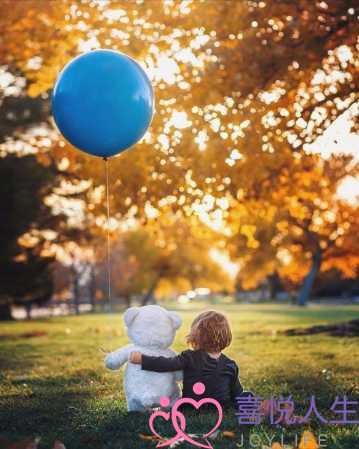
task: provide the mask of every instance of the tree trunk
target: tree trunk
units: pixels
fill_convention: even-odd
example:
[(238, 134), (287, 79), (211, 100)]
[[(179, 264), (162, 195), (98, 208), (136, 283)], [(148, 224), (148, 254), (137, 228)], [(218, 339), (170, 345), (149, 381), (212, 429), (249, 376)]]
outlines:
[(281, 287), (281, 284), (279, 276), (277, 272), (275, 271), (274, 273), (268, 276), (267, 281), (268, 281), (269, 297), (270, 300), (276, 300)]
[(314, 281), (318, 272), (320, 268), (322, 256), (321, 250), (319, 250), (312, 256), (312, 265), (310, 270), (304, 280), (303, 285), (299, 293), (297, 303), (301, 306), (305, 306), (309, 300)]
[(9, 302), (0, 303), (0, 321), (4, 321), (13, 320), (13, 319), (11, 311), (11, 306)]
[(92, 312), (94, 312), (96, 307), (96, 282), (95, 269), (93, 265), (91, 265), (90, 278), (90, 289), (89, 287), (90, 293), (90, 301), (92, 308)]
[(79, 277), (75, 267), (73, 265), (72, 269), (73, 281), (73, 302), (75, 310), (75, 314), (78, 315), (79, 315)]
[(131, 295), (126, 295), (125, 297), (124, 295), (124, 300), (126, 307), (127, 308), (131, 307)]
[(31, 320), (31, 314), (32, 308), (32, 304), (29, 303), (29, 304), (24, 305), (26, 313), (26, 318), (27, 320)]
[(161, 278), (161, 275), (158, 275), (154, 280), (146, 294), (144, 296), (142, 302), (142, 306), (143, 306), (147, 305), (150, 301), (152, 299), (154, 303), (153, 294)]

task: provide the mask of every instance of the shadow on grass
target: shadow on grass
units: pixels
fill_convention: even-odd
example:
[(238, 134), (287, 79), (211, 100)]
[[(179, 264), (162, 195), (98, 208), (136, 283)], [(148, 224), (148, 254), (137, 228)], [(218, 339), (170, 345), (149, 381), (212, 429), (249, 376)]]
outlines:
[(335, 396), (346, 393), (329, 370), (317, 371), (309, 368), (305, 365), (298, 364), (293, 371), (293, 367), (272, 369), (270, 373), (270, 381), (265, 385), (259, 385), (258, 390), (254, 393), (268, 399), (272, 395), (278, 398), (281, 394), (284, 398), (291, 396), (298, 404), (303, 403), (307, 403), (311, 396), (315, 396), (318, 405), (330, 407), (331, 403), (335, 398)]
[[(314, 395), (318, 409), (325, 417), (329, 418), (330, 407), (336, 396), (345, 393), (333, 380), (312, 372), (306, 372), (304, 366), (302, 373), (286, 373), (283, 369), (273, 373), (271, 385), (267, 387), (259, 386), (255, 394), (264, 398), (269, 398), (273, 395), (277, 399), (282, 395), (285, 399), (292, 395), (296, 405), (295, 415), (304, 416), (308, 410), (310, 397)], [(255, 433), (261, 440), (263, 445), (268, 444), (267, 438), (276, 435), (278, 442), (284, 433), (288, 441), (294, 441), (295, 437), (300, 437), (304, 430), (311, 428), (317, 436), (320, 433), (327, 434), (332, 441), (337, 441), (338, 446), (333, 446), (343, 449), (353, 449), (351, 443), (354, 437), (347, 434), (335, 434), (339, 431), (336, 427), (322, 425), (312, 414), (310, 424), (291, 426), (287, 428), (272, 425), (268, 422), (257, 426), (238, 426), (234, 413), (226, 412), (220, 430), (234, 432), (234, 438), (219, 437), (213, 444), (215, 448), (228, 449), (241, 447), (242, 438), (248, 442), (248, 435)], [(102, 436), (106, 448), (111, 449), (121, 448), (125, 449), (154, 447), (156, 442), (143, 440), (139, 437), (140, 433), (150, 436), (150, 431), (148, 427), (148, 415), (134, 414), (128, 414), (113, 407), (107, 409), (98, 422), (98, 435)], [(186, 414), (188, 426), (186, 430), (189, 433), (202, 434), (209, 430), (214, 421), (210, 414), (194, 413)], [(170, 423), (156, 422), (156, 428), (160, 434), (169, 437), (174, 434)], [(189, 444), (181, 444), (181, 448), (191, 448)], [(250, 447), (244, 443), (243, 447)]]
[[(104, 388), (97, 382), (95, 386), (89, 385), (87, 374), (83, 373), (83, 384), (80, 377), (53, 377), (28, 379), (27, 383), (32, 393), (24, 393), (2, 396), (0, 400), (0, 434), (11, 440), (40, 436), (41, 440), (40, 449), (50, 448), (55, 438), (63, 441), (68, 449), (146, 449), (155, 447), (157, 442), (141, 438), (140, 434), (150, 437), (151, 433), (148, 426), (149, 414), (127, 413), (124, 402), (103, 395)], [(282, 394), (285, 398), (292, 394), (295, 402), (299, 406), (295, 413), (302, 416), (307, 410), (309, 397), (315, 395), (319, 411), (327, 417), (330, 406), (336, 395), (344, 393), (332, 378), (328, 378), (299, 365), (295, 371), (289, 372), (284, 369), (272, 370), (269, 385), (253, 385), (253, 392), (257, 395), (268, 399), (272, 394), (277, 398)], [(280, 434), (281, 429), (265, 424), (250, 429), (238, 427), (234, 414), (227, 411), (220, 430), (236, 432), (233, 439), (222, 437), (212, 443), (216, 449), (235, 449), (241, 441), (241, 432), (253, 432), (263, 436), (263, 443), (265, 443), (265, 434)], [(332, 426), (322, 426), (313, 418), (309, 426), (317, 433), (327, 433), (335, 444), (332, 448), (353, 449), (353, 441), (357, 440), (352, 428), (345, 432)], [(188, 425), (187, 432), (201, 434), (209, 430), (213, 422), (213, 415), (189, 412), (186, 416)], [(167, 437), (173, 435), (172, 424), (162, 421), (155, 424), (159, 433)], [(288, 436), (301, 433), (307, 426), (294, 426), (285, 430)], [(181, 444), (181, 449), (188, 449), (193, 447), (187, 444)], [(14, 380), (12, 384), (16, 386), (22, 381)]]
[(41, 437), (43, 443), (48, 446), (56, 439), (60, 436), (64, 437), (67, 433), (76, 429), (75, 418), (79, 411), (86, 409), (86, 402), (91, 394), (87, 391), (79, 393), (63, 392), (54, 390), (53, 392), (30, 394), (28, 397), (16, 395), (12, 396), (2, 396), (0, 403), (0, 434), (12, 441), (29, 437), (33, 438), (37, 437)]
[(22, 371), (26, 370), (30, 368), (36, 364), (38, 353), (36, 349), (32, 343), (19, 343), (15, 343), (7, 346), (2, 346), (0, 349), (0, 370), (9, 369), (18, 369)]
[[(102, 436), (103, 442), (106, 448), (111, 449), (131, 449), (135, 448), (142, 449), (155, 447), (156, 441), (150, 440), (151, 434), (148, 424), (149, 414), (134, 413), (120, 412), (122, 411), (112, 409), (107, 411), (102, 420), (99, 421), (98, 434)], [(209, 413), (186, 412), (186, 433), (201, 435), (210, 430), (216, 420), (216, 415)], [(158, 419), (154, 424), (157, 432), (167, 438), (170, 438), (176, 434), (171, 423)], [(234, 413), (225, 413), (225, 418), (222, 423), (221, 430), (228, 430), (232, 431), (237, 429)], [(235, 441), (227, 441), (226, 445), (221, 444), (217, 447), (236, 448)], [(180, 447), (185, 449), (194, 447), (186, 443), (181, 443)], [(79, 445), (76, 449), (81, 449)]]
[(297, 306), (292, 306), (292, 309), (261, 308), (259, 307), (252, 312), (257, 313), (271, 315), (275, 315), (298, 318), (306, 318), (314, 320), (323, 321), (329, 320), (330, 321), (337, 321), (343, 319), (353, 319), (359, 317), (359, 313), (358, 309), (354, 308), (347, 307), (339, 310), (336, 308), (332, 309), (328, 308), (301, 308)]

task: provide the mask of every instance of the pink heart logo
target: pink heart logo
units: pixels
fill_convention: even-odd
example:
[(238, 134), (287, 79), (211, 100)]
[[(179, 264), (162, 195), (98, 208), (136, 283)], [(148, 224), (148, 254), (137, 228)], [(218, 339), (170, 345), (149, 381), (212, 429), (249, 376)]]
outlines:
[[(166, 441), (165, 438), (157, 432), (154, 426), (154, 422), (157, 418), (161, 418), (165, 420), (165, 421), (169, 421), (171, 415), (169, 412), (157, 411), (150, 415), (149, 426), (152, 433), (154, 435), (161, 440), (165, 440), (163, 443), (159, 442), (156, 447), (160, 447), (170, 445), (179, 439), (180, 437), (178, 434)], [(180, 426), (183, 431), (185, 430), (186, 426), (186, 422), (185, 418), (183, 414), (179, 412)], [(169, 406), (169, 398), (163, 397), (160, 401), (161, 406)]]
[[(206, 440), (206, 445), (195, 440), (185, 432), (186, 428), (186, 417), (178, 410), (183, 404), (191, 405), (195, 410), (199, 410), (204, 405), (210, 404), (214, 406), (219, 414), (215, 425), (202, 437), (205, 439), (215, 432), (221, 424), (223, 417), (223, 413), (222, 408), (219, 402), (212, 398), (206, 398), (196, 401), (191, 398), (183, 398), (175, 402), (171, 412), (157, 411), (150, 416), (149, 425), (152, 433), (161, 440), (156, 447), (162, 447), (170, 445), (176, 441), (181, 440), (186, 441), (195, 446), (208, 449), (213, 449), (212, 445)], [(154, 422), (156, 418), (161, 418), (168, 422), (171, 417), (173, 427), (177, 434), (169, 440), (165, 440), (156, 430), (154, 426)], [(193, 387), (193, 392), (199, 395), (204, 393), (205, 389), (205, 385), (198, 381)], [(162, 397), (159, 404), (163, 407), (168, 407), (170, 403), (169, 397)]]
[[(210, 431), (203, 435), (204, 439), (208, 437), (216, 431), (219, 427), (222, 421), (223, 417), (223, 413), (222, 408), (218, 401), (214, 399), (210, 398), (205, 398), (198, 401), (190, 398), (182, 398), (175, 403), (172, 409), (172, 423), (174, 428), (177, 432), (177, 437), (181, 437), (186, 441), (195, 446), (205, 448), (212, 449), (212, 445), (207, 441), (207, 444), (201, 443), (193, 439), (187, 434), (183, 431), (186, 429), (182, 426), (184, 415), (178, 411), (179, 407), (185, 404), (193, 406), (198, 411), (203, 405), (212, 404), (216, 409), (218, 413), (218, 417), (216, 422), (214, 426), (210, 430)], [(177, 418), (179, 417), (180, 423), (178, 424)]]

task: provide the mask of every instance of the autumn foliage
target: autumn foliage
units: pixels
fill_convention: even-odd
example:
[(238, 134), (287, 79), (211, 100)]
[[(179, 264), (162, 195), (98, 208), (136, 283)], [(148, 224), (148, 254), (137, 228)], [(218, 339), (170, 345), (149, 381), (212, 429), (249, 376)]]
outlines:
[[(339, 194), (341, 185), (357, 176), (358, 165), (354, 157), (354, 140), (341, 140), (340, 130), (331, 140), (322, 136), (337, 119), (346, 121), (347, 135), (353, 137), (358, 128), (358, 6), (356, 1), (328, 0), (214, 2), (210, 1), (158, 2), (43, 0), (18, 1), (2, 0), (0, 22), (0, 118), (0, 153), (5, 159), (11, 152), (22, 158), (27, 153), (36, 154), (38, 163), (50, 169), (57, 182), (45, 201), (55, 214), (63, 213), (69, 217), (56, 225), (35, 229), (29, 224), (26, 235), (41, 233), (44, 252), (65, 261), (74, 243), (81, 250), (93, 250), (91, 257), (101, 265), (103, 255), (96, 244), (106, 232), (104, 176), (102, 161), (84, 155), (65, 142), (54, 127), (49, 104), (53, 84), (62, 67), (80, 52), (102, 47), (122, 51), (137, 59), (149, 74), (155, 89), (156, 113), (150, 130), (139, 144), (119, 157), (110, 160), (111, 239), (117, 251), (115, 258), (123, 295), (144, 294), (152, 288), (186, 288), (209, 284), (214, 289), (233, 288), (234, 283), (211, 255), (214, 249), (228, 256), (240, 266), (236, 283), (244, 288), (254, 288), (276, 272), (287, 288), (297, 290), (304, 283), (299, 299), (304, 304), (318, 273), (336, 269), (344, 277), (356, 277), (359, 264), (358, 249), (358, 212), (355, 204)], [(21, 253), (22, 240), (17, 242)]]

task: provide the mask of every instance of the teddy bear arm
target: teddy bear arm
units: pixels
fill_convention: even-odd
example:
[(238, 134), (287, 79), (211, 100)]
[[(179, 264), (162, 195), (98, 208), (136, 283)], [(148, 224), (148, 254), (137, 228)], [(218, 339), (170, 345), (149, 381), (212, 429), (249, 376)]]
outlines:
[(108, 369), (115, 370), (119, 369), (123, 365), (128, 361), (128, 358), (133, 347), (133, 345), (129, 345), (129, 346), (124, 347), (113, 352), (107, 355), (105, 359), (105, 365)]
[(174, 372), (175, 383), (176, 382), (182, 382), (183, 380), (183, 371), (181, 370), (182, 371), (178, 371)]

